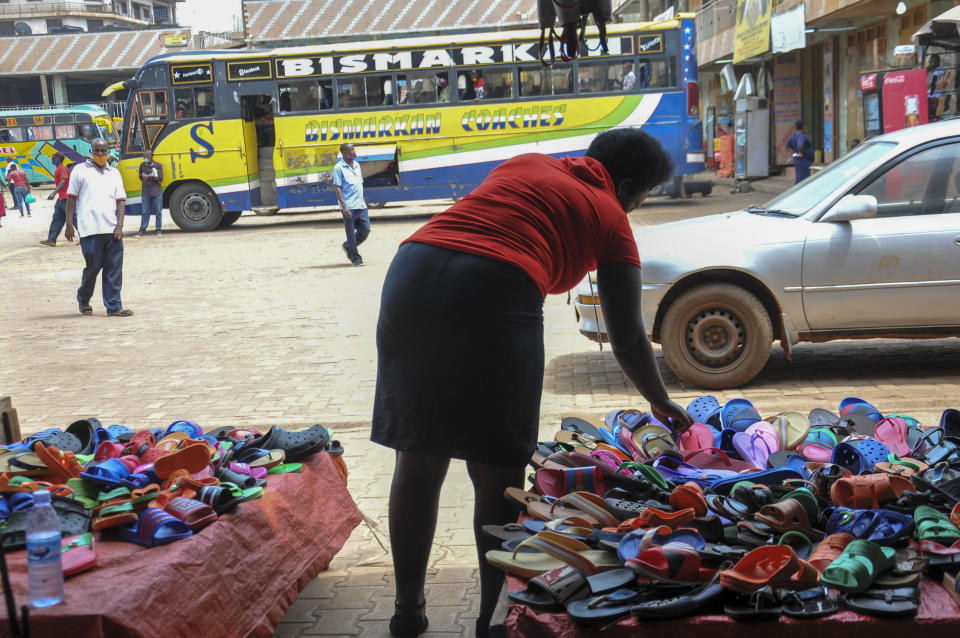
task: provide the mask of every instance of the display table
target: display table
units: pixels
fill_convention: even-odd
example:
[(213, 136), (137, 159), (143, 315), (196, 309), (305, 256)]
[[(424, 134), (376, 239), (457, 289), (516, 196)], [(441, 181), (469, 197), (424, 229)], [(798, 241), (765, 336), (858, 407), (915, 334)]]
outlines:
[[(303, 473), (271, 475), (261, 499), (243, 503), (231, 514), (224, 515), (192, 537), (153, 549), (115, 540), (105, 531), (97, 544), (97, 567), (67, 579), (64, 603), (48, 608), (30, 610), (30, 627), (32, 636), (69, 636), (75, 638), (157, 637), (270, 637), (290, 605), (311, 580), (330, 563), (362, 518), (346, 487), (334, 459), (324, 452), (305, 461)], [(28, 604), (25, 550), (6, 555), (17, 606)], [(5, 608), (0, 610), (0, 633), (9, 629)]]
[[(539, 612), (524, 605), (509, 604), (505, 622), (506, 635), (517, 637), (540, 636), (546, 638), (570, 638), (592, 636), (607, 638), (634, 638), (642, 632), (643, 638), (673, 638), (697, 634), (714, 638), (735, 638), (743, 635), (745, 626), (762, 626), (766, 635), (775, 635), (779, 638), (810, 638), (812, 630), (824, 636), (854, 635), (875, 638), (902, 638), (905, 629), (915, 624), (923, 626), (923, 632), (934, 632), (942, 636), (956, 636), (960, 630), (960, 609), (947, 591), (939, 584), (924, 577), (921, 582), (921, 595), (918, 615), (913, 620), (890, 620), (860, 615), (846, 610), (820, 619), (795, 619), (783, 616), (778, 621), (762, 620), (756, 625), (751, 621), (736, 621), (725, 615), (701, 615), (671, 620), (642, 620), (635, 618), (624, 619), (601, 632), (602, 625), (593, 626), (577, 625), (566, 614)], [(525, 589), (525, 579), (508, 576), (508, 591)]]

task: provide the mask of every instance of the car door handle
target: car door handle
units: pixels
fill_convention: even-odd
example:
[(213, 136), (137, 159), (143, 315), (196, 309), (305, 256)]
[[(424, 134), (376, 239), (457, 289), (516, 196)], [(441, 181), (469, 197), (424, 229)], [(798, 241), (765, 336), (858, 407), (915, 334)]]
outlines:
[(954, 244), (960, 246), (960, 235), (959, 235), (954, 238)]

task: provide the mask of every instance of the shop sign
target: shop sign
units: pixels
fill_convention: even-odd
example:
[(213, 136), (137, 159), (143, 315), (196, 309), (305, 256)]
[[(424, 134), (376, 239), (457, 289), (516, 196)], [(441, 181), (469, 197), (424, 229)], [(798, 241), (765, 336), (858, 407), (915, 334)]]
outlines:
[(788, 52), (792, 50), (804, 48), (806, 43), (805, 5), (801, 3), (795, 7), (782, 13), (773, 15), (771, 21), (771, 45), (773, 53)]
[(182, 47), (187, 46), (189, 40), (187, 34), (177, 34), (173, 35), (164, 35), (162, 39), (164, 47)]
[(272, 75), (271, 65), (269, 60), (247, 60), (240, 62), (227, 62), (227, 80), (232, 81), (257, 80), (271, 79)]
[(211, 82), (213, 73), (211, 64), (196, 64), (194, 65), (183, 65), (171, 66), (171, 73), (172, 83), (176, 85), (188, 84), (205, 83)]
[(877, 86), (877, 73), (870, 73), (872, 74), (861, 75), (859, 79), (860, 89), (862, 92), (876, 90)]
[(770, 50), (770, 21), (771, 13), (770, 0), (737, 0), (737, 6), (734, 51), (734, 63), (738, 63), (749, 58), (761, 55)]

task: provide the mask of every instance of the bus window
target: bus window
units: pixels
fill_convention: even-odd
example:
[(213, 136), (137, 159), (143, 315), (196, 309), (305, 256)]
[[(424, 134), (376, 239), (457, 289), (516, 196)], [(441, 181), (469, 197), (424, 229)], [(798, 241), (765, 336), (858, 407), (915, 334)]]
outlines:
[(76, 139), (77, 135), (75, 124), (62, 124), (55, 126), (55, 134), (57, 139), (65, 140)]
[(320, 110), (328, 110), (333, 108), (334, 97), (333, 80), (320, 80)]
[(0, 142), (15, 142), (26, 141), (24, 130), (22, 127), (14, 127), (12, 128), (0, 128)]
[(623, 77), (623, 61), (612, 60), (608, 61), (599, 61), (579, 62), (578, 77), (580, 93), (616, 91), (621, 89)]
[(573, 93), (572, 86), (570, 80), (572, 76), (572, 65), (555, 65), (547, 69), (541, 65), (521, 67), (519, 71), (520, 84), (519, 82), (520, 97), (560, 95)]
[(189, 119), (201, 117), (210, 117), (215, 114), (212, 88), (177, 88), (175, 92), (176, 114), (177, 119)]
[(139, 116), (135, 111), (130, 115), (128, 136), (127, 143), (127, 152), (139, 154), (143, 149), (143, 140), (141, 132), (141, 125)]
[(490, 68), (482, 70), (483, 86), (483, 94), (481, 99), (510, 99), (514, 97), (513, 92), (513, 75), (512, 70), (497, 69)]
[(96, 126), (92, 123), (82, 123), (78, 127), (79, 138), (89, 141), (99, 136), (99, 132)]
[(339, 108), (354, 108), (361, 107), (366, 105), (364, 78), (342, 78), (337, 80), (337, 96)]
[(145, 118), (155, 119), (157, 118), (166, 117), (167, 113), (166, 106), (165, 91), (140, 91), (139, 97), (143, 114)]
[(279, 112), (296, 112), (315, 111), (319, 109), (320, 97), (317, 81), (305, 81), (301, 82), (284, 83), (279, 85)]
[(428, 71), (426, 72), (415, 72), (397, 76), (397, 81), (400, 94), (399, 104), (417, 104), (436, 103), (437, 97), (436, 72)]
[(388, 75), (382, 76), (367, 76), (366, 81), (366, 92), (367, 106), (392, 105), (394, 101), (392, 76)]
[(196, 117), (196, 114), (193, 90), (189, 88), (179, 88), (175, 90), (176, 115), (177, 119), (191, 119)]
[(54, 135), (53, 126), (34, 126), (30, 127), (27, 127), (27, 138), (32, 141), (34, 140), (38, 141), (49, 140), (54, 140)]
[(675, 71), (675, 58), (671, 57), (657, 60), (647, 60), (641, 61), (637, 74), (637, 84), (641, 89), (652, 88), (660, 89), (663, 88), (674, 88), (678, 86)]
[(195, 101), (197, 108), (197, 117), (211, 117), (215, 114), (214, 109), (214, 97), (212, 88), (195, 88)]

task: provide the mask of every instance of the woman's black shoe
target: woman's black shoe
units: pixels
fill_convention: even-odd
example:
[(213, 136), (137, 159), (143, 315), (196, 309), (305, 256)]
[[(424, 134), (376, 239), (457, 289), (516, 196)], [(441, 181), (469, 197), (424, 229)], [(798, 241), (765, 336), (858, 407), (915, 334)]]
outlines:
[(391, 619), (389, 625), (390, 634), (396, 638), (414, 638), (425, 632), (428, 626), (428, 620), (423, 612), (425, 608), (425, 601), (416, 607), (410, 608), (403, 608), (395, 600), (395, 613)]

